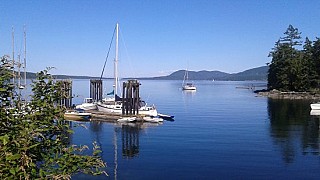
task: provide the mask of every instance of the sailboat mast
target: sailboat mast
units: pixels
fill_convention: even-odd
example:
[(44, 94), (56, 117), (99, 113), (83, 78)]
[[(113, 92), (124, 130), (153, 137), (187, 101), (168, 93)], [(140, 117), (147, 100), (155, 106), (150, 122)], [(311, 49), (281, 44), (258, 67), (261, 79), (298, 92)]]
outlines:
[(24, 26), (24, 88), (26, 88), (26, 26)]
[(21, 55), (19, 52), (18, 56), (18, 60), (17, 64), (18, 70), (18, 76), (17, 74), (18, 78), (18, 82), (19, 94), (20, 97), (21, 91), (20, 89), (21, 85), (21, 73), (20, 69), (21, 65), (21, 61), (20, 60)]
[(115, 50), (116, 48), (115, 54), (114, 69), (114, 92), (115, 96), (117, 95), (118, 87), (118, 45), (119, 29), (119, 25), (117, 22), (116, 27), (116, 46)]
[(14, 27), (12, 27), (12, 65), (13, 71), (12, 69), (13, 77), (13, 85), (15, 82), (15, 76), (14, 78), (15, 74), (15, 64), (14, 53), (15, 55), (14, 50)]
[(188, 81), (188, 68), (186, 71), (186, 78)]

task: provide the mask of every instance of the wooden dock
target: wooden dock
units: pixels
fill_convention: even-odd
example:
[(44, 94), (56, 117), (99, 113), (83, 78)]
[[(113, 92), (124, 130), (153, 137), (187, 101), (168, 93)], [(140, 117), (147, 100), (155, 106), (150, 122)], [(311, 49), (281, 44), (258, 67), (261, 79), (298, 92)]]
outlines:
[(127, 115), (115, 114), (103, 112), (95, 110), (90, 110), (92, 111), (87, 111), (85, 112), (89, 112), (93, 115), (90, 116), (92, 116), (91, 121), (96, 121), (113, 122), (117, 122), (117, 120), (123, 117), (136, 117), (137, 122), (138, 121), (142, 121), (144, 116), (140, 115)]

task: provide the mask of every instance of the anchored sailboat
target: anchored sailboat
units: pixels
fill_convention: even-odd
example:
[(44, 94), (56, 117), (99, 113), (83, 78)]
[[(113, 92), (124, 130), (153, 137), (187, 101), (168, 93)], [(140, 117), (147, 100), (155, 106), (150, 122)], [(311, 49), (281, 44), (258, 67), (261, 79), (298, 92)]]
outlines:
[[(116, 42), (114, 66), (114, 73), (113, 96), (108, 98), (104, 98), (102, 101), (98, 102), (97, 103), (98, 110), (101, 111), (108, 113), (118, 114), (122, 114), (122, 108), (123, 104), (122, 99), (118, 94), (118, 50), (119, 30), (119, 25), (117, 22), (115, 31), (116, 33)], [(139, 109), (138, 111), (139, 113), (140, 114), (152, 116), (157, 116), (157, 111), (155, 107), (153, 106), (148, 106), (145, 102), (140, 100), (138, 105)]]
[(196, 89), (196, 87), (193, 83), (189, 82), (187, 81), (189, 81), (188, 78), (188, 70), (185, 71), (184, 79), (182, 85), (182, 90), (191, 90), (195, 91)]

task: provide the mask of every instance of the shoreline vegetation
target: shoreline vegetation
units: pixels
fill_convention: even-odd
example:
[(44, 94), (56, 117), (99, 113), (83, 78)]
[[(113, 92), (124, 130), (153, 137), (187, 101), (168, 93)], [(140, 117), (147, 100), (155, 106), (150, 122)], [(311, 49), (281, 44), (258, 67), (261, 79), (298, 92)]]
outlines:
[(253, 92), (255, 93), (259, 96), (267, 97), (273, 99), (282, 99), (299, 100), (320, 100), (320, 93), (310, 92), (304, 92), (286, 91), (280, 91), (275, 89), (271, 90), (267, 90), (263, 89), (264, 90), (257, 90)]
[[(307, 36), (304, 42), (302, 41), (301, 32), (299, 32), (297, 28), (294, 28), (291, 24), (289, 26), (284, 34), (285, 36), (280, 38), (276, 43), (269, 55), (272, 59), (269, 64), (268, 77), (268, 83), (267, 88), (269, 91), (269, 96), (282, 96), (286, 97), (292, 94), (297, 94), (292, 92), (310, 92), (308, 93), (299, 93), (298, 96), (305, 97), (314, 97), (313, 94), (319, 94), (320, 86), (320, 38), (318, 38), (314, 41), (309, 40)], [(276, 91), (278, 90), (282, 92), (288, 92), (286, 93), (280, 93)], [(308, 96), (305, 94), (309, 94)]]
[(268, 73), (268, 82), (266, 90), (255, 91), (259, 96), (263, 96), (274, 99), (291, 99), (320, 100), (320, 38), (318, 38), (314, 41), (309, 40), (306, 36), (304, 43), (301, 39), (301, 33), (291, 25), (289, 26), (284, 34), (285, 36), (280, 38), (276, 43), (269, 55), (272, 59), (270, 63), (268, 63), (269, 68)]

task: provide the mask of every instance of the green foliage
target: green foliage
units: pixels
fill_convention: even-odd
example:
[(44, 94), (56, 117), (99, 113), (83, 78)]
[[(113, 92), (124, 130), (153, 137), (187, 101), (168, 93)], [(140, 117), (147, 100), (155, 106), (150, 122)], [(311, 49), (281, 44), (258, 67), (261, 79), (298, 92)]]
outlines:
[(79, 146), (69, 144), (70, 140), (69, 138), (72, 131), (67, 123), (62, 119), (63, 115), (64, 109), (56, 103), (64, 93), (58, 88), (59, 86), (48, 73), (49, 68), (37, 74), (37, 79), (33, 82), (32, 89), (33, 93), (30, 104), (20, 107), (17, 106), (18, 102), (15, 98), (14, 93), (14, 86), (10, 81), (12, 74), (7, 57), (2, 57), (0, 65), (0, 93), (1, 97), (0, 104), (0, 114), (1, 118), (0, 127), (0, 179), (70, 179), (73, 174), (78, 173), (86, 173), (96, 175), (104, 173), (105, 164), (101, 159), (99, 155), (100, 150), (96, 143), (93, 143), (93, 151), (91, 155), (86, 152), (87, 146)]
[(12, 63), (8, 60), (8, 56), (2, 56), (0, 60), (0, 85), (1, 83), (0, 90), (0, 98), (1, 96), (0, 102), (0, 106), (3, 107), (9, 107), (10, 103), (10, 100), (13, 95), (12, 93), (13, 91), (13, 85), (10, 81), (11, 77), (12, 79), (12, 74), (10, 70), (11, 65), (9, 64)]
[(318, 40), (313, 43), (307, 38), (301, 51), (301, 47), (302, 43), (300, 33), (297, 28), (295, 28), (290, 24), (285, 34), (286, 36), (277, 41), (274, 48), (272, 50), (269, 55), (273, 58), (269, 66), (268, 79), (268, 89), (276, 89), (284, 91), (311, 91), (315, 89), (319, 88), (319, 79), (320, 71), (318, 70), (320, 67), (320, 55), (320, 41)]

